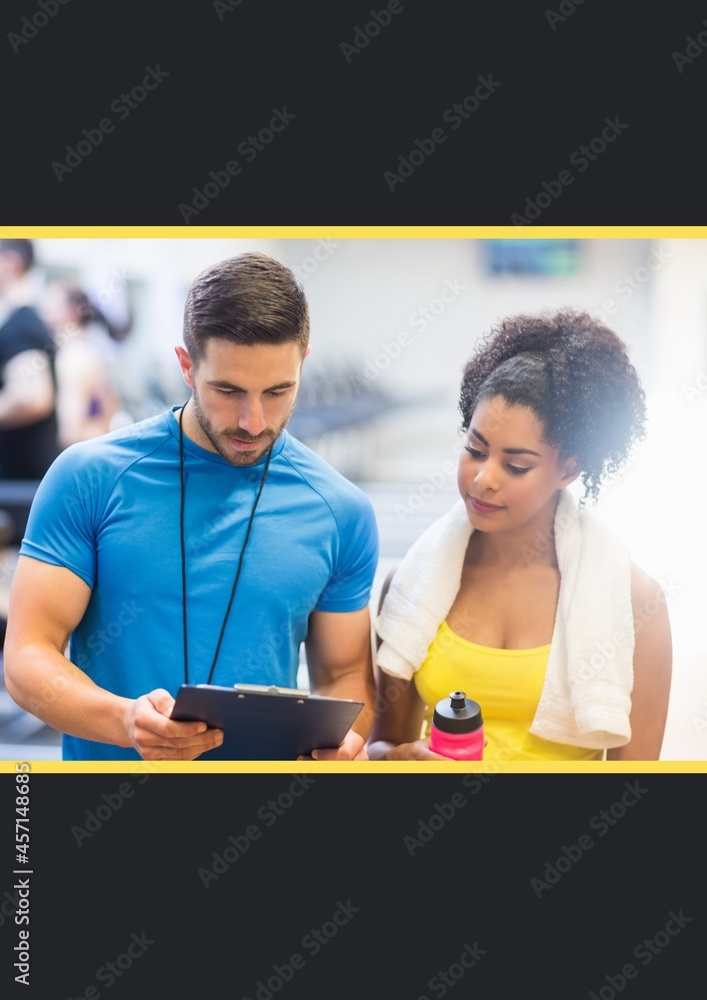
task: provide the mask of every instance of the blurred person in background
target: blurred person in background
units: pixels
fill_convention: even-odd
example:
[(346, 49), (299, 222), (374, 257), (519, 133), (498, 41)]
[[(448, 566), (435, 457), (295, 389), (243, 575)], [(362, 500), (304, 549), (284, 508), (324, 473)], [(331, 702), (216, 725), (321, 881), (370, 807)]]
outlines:
[(109, 320), (85, 291), (71, 282), (57, 281), (46, 287), (41, 306), (41, 314), (51, 330), (57, 346), (56, 358), (58, 437), (61, 448), (107, 433), (115, 428), (115, 417), (123, 412), (123, 402), (113, 373), (119, 346), (118, 339), (122, 340), (124, 331), (115, 329)]
[[(367, 751), (371, 759), (444, 760), (430, 749), (429, 732), (435, 705), (461, 690), (481, 706), (487, 743), (484, 760), (658, 760), (667, 717), (672, 667), (672, 639), (665, 592), (655, 580), (632, 562), (627, 546), (584, 504), (597, 499), (601, 486), (624, 467), (635, 444), (645, 436), (646, 409), (643, 389), (621, 339), (586, 313), (568, 309), (506, 318), (487, 334), (464, 369), (459, 402), (465, 440), (457, 470), (459, 497), (452, 509), (420, 536), (384, 584), (380, 613), (374, 625), (379, 636), (377, 713)], [(655, 494), (646, 501), (656, 505), (656, 531), (668, 531), (682, 496), (656, 477)], [(585, 493), (577, 502), (568, 488), (581, 477)]]
[[(55, 345), (51, 333), (36, 309), (36, 290), (32, 279), (35, 262), (34, 243), (27, 239), (1, 239), (0, 244), (0, 647), (4, 645), (10, 585), (30, 505), (36, 486), (59, 453), (56, 407)], [(0, 657), (0, 729), (29, 735), (42, 726), (9, 703), (5, 697), (2, 661)]]
[(21, 239), (1, 239), (0, 244), (0, 480), (40, 480), (59, 452), (56, 409), (55, 344), (50, 331), (37, 311), (31, 273), (35, 262), (33, 241)]

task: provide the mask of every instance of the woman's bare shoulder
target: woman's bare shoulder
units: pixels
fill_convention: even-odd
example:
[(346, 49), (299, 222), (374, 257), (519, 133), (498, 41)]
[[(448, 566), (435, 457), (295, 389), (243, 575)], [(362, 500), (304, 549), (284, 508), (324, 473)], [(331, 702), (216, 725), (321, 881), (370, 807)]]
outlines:
[(667, 599), (662, 586), (656, 579), (635, 563), (631, 563), (631, 589), (632, 603), (635, 610), (646, 605), (651, 601), (657, 601), (664, 604)]

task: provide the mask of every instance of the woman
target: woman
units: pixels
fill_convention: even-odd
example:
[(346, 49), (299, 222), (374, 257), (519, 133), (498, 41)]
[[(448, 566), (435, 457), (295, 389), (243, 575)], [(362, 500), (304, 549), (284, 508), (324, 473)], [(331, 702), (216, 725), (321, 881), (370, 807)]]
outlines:
[[(465, 441), (458, 468), (459, 502), (420, 537), (385, 584), (376, 629), (378, 636), (378, 710), (367, 749), (370, 759), (444, 760), (429, 749), (429, 722), (436, 703), (458, 689), (481, 704), (487, 741), (484, 760), (526, 760), (658, 759), (667, 715), (672, 659), (671, 633), (664, 594), (655, 580), (632, 563), (624, 545), (585, 505), (596, 500), (602, 483), (622, 469), (635, 443), (644, 436), (646, 414), (643, 390), (621, 339), (586, 313), (567, 309), (555, 313), (509, 317), (487, 335), (465, 367), (459, 400)], [(585, 493), (577, 504), (569, 487), (580, 478)]]
[(42, 310), (44, 319), (50, 327), (57, 343), (56, 366), (58, 401), (57, 412), (59, 428), (59, 441), (62, 448), (104, 434), (113, 429), (113, 419), (122, 411), (122, 401), (113, 381), (112, 370), (115, 362), (116, 334), (105, 316), (84, 291), (72, 284), (58, 281), (48, 287), (45, 293)]

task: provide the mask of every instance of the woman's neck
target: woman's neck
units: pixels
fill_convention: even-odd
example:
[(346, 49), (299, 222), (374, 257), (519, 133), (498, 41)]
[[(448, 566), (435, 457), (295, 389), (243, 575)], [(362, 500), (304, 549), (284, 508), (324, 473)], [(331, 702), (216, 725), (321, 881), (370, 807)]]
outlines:
[(557, 567), (555, 544), (554, 524), (557, 500), (550, 509), (529, 523), (508, 531), (488, 532), (477, 530), (472, 533), (468, 548), (468, 556), (478, 565), (483, 564), (500, 568), (510, 569), (541, 565)]

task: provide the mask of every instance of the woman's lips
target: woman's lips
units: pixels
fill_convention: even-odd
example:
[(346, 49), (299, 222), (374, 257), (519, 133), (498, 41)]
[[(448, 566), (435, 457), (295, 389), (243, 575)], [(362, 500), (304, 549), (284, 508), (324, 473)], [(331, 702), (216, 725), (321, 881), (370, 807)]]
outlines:
[(496, 505), (485, 503), (471, 496), (470, 499), (473, 509), (480, 513), (491, 514), (504, 509), (504, 507)]

